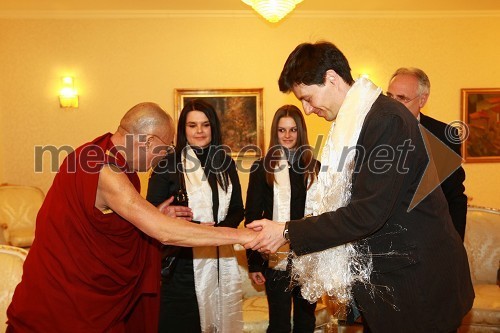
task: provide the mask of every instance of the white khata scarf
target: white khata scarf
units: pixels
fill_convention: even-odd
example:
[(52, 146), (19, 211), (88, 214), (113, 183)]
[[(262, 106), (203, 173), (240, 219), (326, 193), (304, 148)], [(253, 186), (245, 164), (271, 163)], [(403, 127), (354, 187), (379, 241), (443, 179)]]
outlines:
[[(193, 247), (193, 263), (195, 287), (199, 310), (202, 333), (223, 333), (242, 332), (243, 327), (242, 306), (242, 294), (241, 277), (232, 245), (219, 246)], [(229, 184), (227, 194), (218, 184), (218, 191), (219, 203), (217, 220), (214, 220), (213, 213), (212, 190), (200, 162), (191, 147), (187, 146), (182, 158), (186, 188), (189, 200), (188, 204), (193, 212), (193, 220), (204, 222), (214, 221), (218, 223), (224, 220), (228, 212), (232, 191), (232, 183)]]
[[(357, 143), (364, 120), (371, 107), (381, 92), (381, 89), (365, 78), (359, 78), (349, 90), (336, 118), (336, 122), (332, 124), (322, 155), (322, 170), (319, 175), (317, 191), (311, 196), (314, 216), (346, 206), (350, 202), (351, 194), (355, 152), (353, 148)], [(355, 281), (369, 283), (372, 267), (372, 255), (358, 252), (354, 243), (349, 243), (318, 252), (300, 256), (294, 256), (292, 260), (292, 276), (301, 286), (302, 296), (311, 302), (315, 302), (325, 293), (336, 298), (339, 302), (347, 303), (352, 299), (351, 288)], [(349, 152), (342, 165), (340, 165), (344, 148)]]
[[(276, 165), (274, 171), (274, 177), (275, 179), (273, 187), (273, 221), (277, 221), (279, 223), (284, 223), (290, 220), (291, 190), (289, 171), (290, 166), (283, 151), (279, 150), (281, 154), (279, 162)], [(288, 264), (287, 255), (290, 250), (289, 244), (287, 243), (278, 249), (277, 254), (278, 263), (272, 269), (285, 271)], [(314, 180), (313, 184), (309, 188), (306, 193), (306, 205), (304, 215), (312, 214), (312, 200), (309, 198), (311, 194), (315, 192), (318, 182)], [(276, 256), (270, 255), (270, 261)], [(282, 256), (279, 254), (285, 254)]]

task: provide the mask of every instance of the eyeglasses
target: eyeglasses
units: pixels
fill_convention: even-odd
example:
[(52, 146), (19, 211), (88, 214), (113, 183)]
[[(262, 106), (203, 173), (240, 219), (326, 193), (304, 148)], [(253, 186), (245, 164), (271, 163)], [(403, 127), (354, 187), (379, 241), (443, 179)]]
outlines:
[(413, 98), (410, 98), (406, 96), (402, 95), (393, 95), (392, 93), (388, 92), (386, 92), (386, 96), (390, 98), (394, 99), (404, 104), (408, 103), (412, 101), (421, 96), (422, 95), (418, 95)]
[(174, 143), (167, 144), (169, 143), (164, 142), (159, 136), (152, 134), (144, 134), (146, 135), (150, 135), (156, 138), (165, 146), (169, 148), (175, 148), (173, 144)]
[[(140, 133), (142, 134), (137, 134), (139, 135), (139, 139), (142, 143), (143, 140), (145, 143), (145, 137), (148, 136), (152, 136), (159, 140), (163, 145), (169, 148), (175, 148), (175, 146), (171, 143), (169, 144), (165, 142), (158, 136), (154, 134), (150, 133)], [(119, 127), (125, 131), (127, 133), (132, 134), (132, 132), (121, 125)], [(141, 138), (144, 137), (144, 139)]]

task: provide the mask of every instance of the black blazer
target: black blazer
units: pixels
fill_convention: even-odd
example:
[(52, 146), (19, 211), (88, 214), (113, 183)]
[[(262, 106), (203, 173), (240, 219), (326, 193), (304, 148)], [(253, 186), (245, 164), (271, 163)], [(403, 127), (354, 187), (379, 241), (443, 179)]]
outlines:
[[(450, 214), (454, 225), (463, 242), (466, 226), (467, 202), (467, 197), (464, 192), (465, 190), (463, 183), (465, 179), (465, 170), (460, 166), (458, 169), (442, 182), (441, 187), (446, 198)], [(461, 145), (458, 130), (440, 121), (420, 113), (420, 123), (433, 134), (455, 152), (459, 155), (461, 155)]]
[[(173, 254), (177, 258), (175, 262), (174, 274), (169, 278), (162, 277), (161, 291), (162, 307), (165, 302), (169, 302), (172, 300), (164, 295), (174, 289), (183, 295), (183, 306), (187, 303), (196, 304), (196, 297), (193, 264), (193, 255), (192, 248), (188, 247), (180, 247), (178, 252), (165, 245), (162, 249), (162, 260), (161, 264), (163, 268), (165, 264), (164, 258)], [(147, 200), (157, 206), (178, 191), (180, 187), (180, 177), (179, 173), (182, 169), (182, 164), (180, 155), (173, 153), (166, 156), (155, 168), (150, 176), (147, 195)], [(222, 226), (227, 227), (237, 228), (240, 223), (243, 219), (244, 211), (241, 193), (241, 188), (235, 164), (231, 159), (228, 170), (228, 174), (233, 187), (228, 212), (224, 221), (219, 221), (216, 227)], [(204, 168), (205, 175), (207, 175), (209, 184), (212, 190), (213, 215), (217, 219), (219, 201), (216, 177), (213, 172), (208, 172), (208, 168)]]
[[(266, 180), (266, 175), (262, 159), (254, 162), (251, 168), (245, 207), (245, 225), (260, 219), (267, 219), (272, 220), (273, 213), (274, 195), (273, 186), (269, 186)], [(289, 174), (291, 190), (290, 215), (290, 219), (299, 219), (303, 217), (304, 213), (306, 198), (306, 186), (299, 162), (297, 161), (289, 169)], [(247, 250), (247, 256), (249, 272), (262, 272), (268, 266), (268, 262), (264, 260), (259, 251)], [(316, 160), (311, 161), (316, 164), (319, 171), (319, 162)]]
[[(400, 103), (382, 95), (377, 98), (366, 117), (357, 144), (364, 148), (364, 154), (357, 153), (355, 162), (357, 173), (353, 174), (351, 202), (346, 206), (308, 219), (290, 221), (289, 230), (291, 245), (297, 254), (301, 255), (352, 242), (368, 247), (372, 254), (373, 268), (370, 285), (354, 285), (353, 294), (372, 332), (448, 332), (458, 328), (464, 315), (470, 310), (474, 297), (466, 253), (461, 240), (452, 223), (442, 190), (438, 187), (409, 212), (409, 206), (428, 162), (428, 158), (416, 118)], [(381, 148), (393, 152), (394, 161), (386, 171), (374, 173), (370, 171), (376, 166), (376, 151)]]
[[(182, 164), (180, 155), (173, 153), (167, 155), (154, 169), (150, 177), (148, 185), (147, 200), (157, 207), (160, 204), (178, 191), (180, 187), (179, 179), (179, 170), (182, 170)], [(232, 159), (228, 169), (228, 174), (233, 187), (228, 212), (225, 220), (220, 222), (215, 226), (219, 226), (237, 228), (243, 219), (244, 215), (241, 187), (235, 164)], [(204, 169), (205, 173), (208, 177), (208, 181), (212, 190), (213, 214), (214, 218), (217, 217), (219, 203), (217, 181), (214, 173)]]

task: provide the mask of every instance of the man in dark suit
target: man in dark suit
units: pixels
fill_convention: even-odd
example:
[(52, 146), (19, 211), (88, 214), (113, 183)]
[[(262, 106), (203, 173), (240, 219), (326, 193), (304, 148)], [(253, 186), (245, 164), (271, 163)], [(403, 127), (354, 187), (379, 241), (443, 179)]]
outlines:
[[(458, 328), (464, 315), (470, 310), (474, 297), (466, 253), (459, 235), (455, 232), (443, 193), (440, 189), (432, 191), (416, 205), (412, 205), (415, 194), (419, 189), (430, 160), (427, 154), (417, 121), (403, 105), (381, 94), (381, 90), (368, 80), (361, 78), (354, 82), (347, 59), (337, 47), (327, 42), (301, 44), (289, 55), (279, 79), (279, 87), (282, 92), (292, 92), (300, 100), (307, 115), (314, 113), (330, 121), (336, 120), (323, 149), (322, 169), (318, 177), (318, 192), (314, 216), (281, 224), (267, 220), (254, 221), (246, 226), (260, 231), (259, 237), (244, 246), (265, 253), (273, 252), (287, 241), (298, 257), (292, 260), (295, 269), (296, 263), (311, 265), (307, 277), (314, 280), (325, 262), (336, 267), (337, 257), (322, 255), (301, 263), (300, 257), (322, 254), (351, 245), (369, 250), (361, 254), (362, 260), (372, 263), (369, 279), (361, 279), (354, 273), (351, 258), (343, 268), (330, 269), (327, 279), (319, 280), (325, 291), (338, 281), (329, 281), (337, 270), (343, 270), (340, 275), (353, 278), (352, 295), (358, 307), (363, 313), (367, 328), (373, 332), (450, 332)], [(344, 164), (335, 162), (339, 155), (351, 150), (355, 147), (355, 154), (343, 156), (339, 160), (349, 162)], [(308, 282), (299, 276), (300, 283)]]
[[(459, 135), (456, 129), (442, 122), (423, 114), (419, 111), (425, 106), (430, 93), (430, 82), (428, 77), (425, 72), (417, 68), (399, 68), (391, 77), (386, 95), (397, 100), (406, 106), (415, 117), (419, 120), (421, 124), (457, 154), (461, 156), (461, 144)], [(452, 221), (463, 242), (466, 226), (467, 202), (467, 197), (464, 192), (465, 188), (463, 184), (465, 177), (465, 173), (464, 168), (460, 167), (441, 183), (441, 188), (446, 198)]]

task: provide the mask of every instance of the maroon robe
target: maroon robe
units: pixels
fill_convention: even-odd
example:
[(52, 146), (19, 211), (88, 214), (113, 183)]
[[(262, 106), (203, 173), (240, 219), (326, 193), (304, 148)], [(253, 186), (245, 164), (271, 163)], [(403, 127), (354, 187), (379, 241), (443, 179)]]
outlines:
[(110, 132), (80, 147), (66, 158), (56, 176), (37, 217), (35, 239), (25, 263), (22, 281), (16, 288), (11, 305), (8, 309), (8, 332), (157, 332), (159, 301), (159, 259), (158, 243), (143, 233), (132, 224), (113, 212), (106, 214), (95, 208), (96, 194), (100, 170), (104, 164), (116, 164), (127, 176), (136, 189), (140, 190), (140, 181), (135, 172), (128, 172), (125, 161), (112, 144)]

